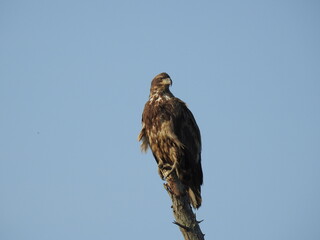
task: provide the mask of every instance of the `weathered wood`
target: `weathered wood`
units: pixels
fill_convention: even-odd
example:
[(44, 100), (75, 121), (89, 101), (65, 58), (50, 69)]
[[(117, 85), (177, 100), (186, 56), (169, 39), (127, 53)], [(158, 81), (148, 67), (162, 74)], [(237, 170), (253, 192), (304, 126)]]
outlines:
[[(195, 215), (192, 210), (189, 199), (188, 195), (186, 194), (185, 187), (180, 181), (177, 176), (175, 172), (172, 172), (169, 177), (166, 178), (167, 183), (163, 184), (168, 193), (172, 201), (172, 207), (175, 220), (173, 223), (177, 225), (182, 233), (185, 240), (204, 240), (204, 235), (201, 230), (199, 224), (202, 221), (197, 221)], [(163, 170), (164, 175), (166, 176), (165, 170)]]

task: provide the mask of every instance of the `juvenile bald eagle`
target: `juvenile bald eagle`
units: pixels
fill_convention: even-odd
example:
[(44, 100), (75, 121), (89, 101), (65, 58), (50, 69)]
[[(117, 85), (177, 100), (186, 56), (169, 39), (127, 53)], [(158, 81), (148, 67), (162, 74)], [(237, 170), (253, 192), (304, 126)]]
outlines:
[(169, 87), (172, 83), (170, 76), (166, 73), (160, 73), (152, 80), (149, 98), (145, 105), (142, 117), (142, 129), (138, 137), (138, 141), (142, 141), (141, 148), (142, 151), (146, 151), (149, 145), (159, 168), (159, 175), (164, 178), (161, 170), (165, 168), (170, 173), (174, 172), (185, 187), (191, 203), (194, 208), (199, 208), (201, 205), (201, 186), (203, 182), (203, 176), (201, 164), (201, 139), (200, 132), (193, 115), (184, 102), (177, 98), (170, 92)]

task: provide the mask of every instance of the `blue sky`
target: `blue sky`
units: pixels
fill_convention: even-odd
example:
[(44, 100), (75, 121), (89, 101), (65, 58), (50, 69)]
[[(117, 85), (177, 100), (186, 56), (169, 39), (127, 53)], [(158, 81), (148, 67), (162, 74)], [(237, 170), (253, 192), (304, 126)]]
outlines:
[(157, 168), (151, 153), (141, 154), (137, 138), (141, 125), (141, 114), (149, 93), (150, 82), (155, 75), (165, 70), (173, 80), (172, 93), (186, 102), (194, 114), (202, 133), (204, 182), (203, 191), (203, 205), (197, 212), (198, 219), (205, 219), (201, 226), (208, 239), (278, 240), (289, 239), (301, 239), (316, 240), (320, 238), (320, 106), (320, 5), (318, 1), (148, 1), (12, 1), (0, 2), (0, 236), (1, 240), (88, 239), (181, 239), (181, 234), (174, 224), (168, 196), (157, 173)]

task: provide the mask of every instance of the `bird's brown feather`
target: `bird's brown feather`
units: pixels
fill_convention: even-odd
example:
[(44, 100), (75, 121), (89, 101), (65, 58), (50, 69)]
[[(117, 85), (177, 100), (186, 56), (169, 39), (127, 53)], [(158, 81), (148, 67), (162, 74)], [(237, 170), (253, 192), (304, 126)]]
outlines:
[(138, 138), (139, 141), (142, 141), (141, 148), (145, 152), (149, 146), (159, 166), (168, 165), (172, 166), (176, 163), (176, 173), (181, 182), (185, 185), (193, 208), (199, 208), (201, 204), (201, 186), (203, 182), (203, 176), (201, 164), (201, 139), (200, 132), (193, 115), (184, 102), (174, 96), (169, 90), (168, 82), (161, 79), (169, 79), (172, 84), (169, 74), (163, 73), (156, 76), (152, 82), (149, 99), (145, 105), (142, 117), (142, 122), (143, 126)]

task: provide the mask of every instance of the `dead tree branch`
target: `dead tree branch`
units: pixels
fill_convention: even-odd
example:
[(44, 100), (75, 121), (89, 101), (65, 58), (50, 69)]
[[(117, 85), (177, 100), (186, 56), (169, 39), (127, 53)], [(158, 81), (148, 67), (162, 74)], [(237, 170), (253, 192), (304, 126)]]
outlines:
[[(172, 207), (175, 220), (173, 223), (179, 226), (179, 228), (182, 233), (185, 240), (204, 240), (204, 235), (201, 230), (199, 224), (202, 221), (196, 221), (196, 217), (191, 208), (188, 196), (186, 193), (185, 187), (180, 181), (173, 171), (167, 179), (166, 178), (167, 183), (163, 184), (170, 197), (172, 201)], [(166, 176), (165, 170), (162, 170), (164, 175)]]

